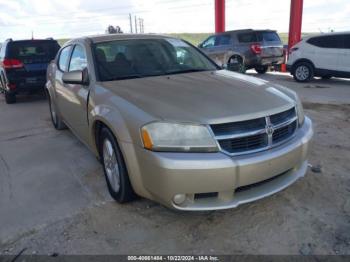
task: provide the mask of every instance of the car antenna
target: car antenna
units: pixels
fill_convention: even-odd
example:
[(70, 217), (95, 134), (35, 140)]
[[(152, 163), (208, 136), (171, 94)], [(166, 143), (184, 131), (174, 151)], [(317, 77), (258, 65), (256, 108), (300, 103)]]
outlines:
[(34, 40), (34, 34), (32, 29), (32, 35), (31, 39)]

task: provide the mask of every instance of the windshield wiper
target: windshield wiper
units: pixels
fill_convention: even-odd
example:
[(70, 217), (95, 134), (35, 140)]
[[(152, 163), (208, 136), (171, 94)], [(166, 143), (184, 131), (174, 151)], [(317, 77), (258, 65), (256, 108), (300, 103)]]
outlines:
[(128, 75), (130, 76), (115, 77), (105, 78), (104, 81), (109, 81), (124, 80), (138, 78), (142, 78), (145, 76), (141, 75)]
[(166, 75), (177, 74), (189, 73), (196, 72), (210, 71), (214, 71), (210, 69), (186, 69), (182, 70), (174, 71), (166, 72)]

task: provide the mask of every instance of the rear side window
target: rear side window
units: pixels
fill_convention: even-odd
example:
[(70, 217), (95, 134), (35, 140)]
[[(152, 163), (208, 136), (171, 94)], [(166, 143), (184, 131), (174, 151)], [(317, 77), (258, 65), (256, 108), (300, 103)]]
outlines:
[(344, 39), (342, 35), (327, 35), (329, 36), (324, 36), (314, 37), (306, 41), (310, 44), (318, 47), (325, 48), (344, 48)]
[(249, 43), (256, 42), (258, 41), (257, 36), (258, 35), (254, 32), (249, 32), (251, 33), (244, 33), (238, 34), (238, 38), (239, 42), (244, 43)]
[(58, 63), (58, 68), (62, 71), (66, 72), (68, 68), (68, 61), (71, 49), (71, 46), (68, 46), (61, 50)]
[(78, 45), (76, 45), (72, 54), (71, 60), (70, 62), (69, 71), (82, 70), (86, 68), (87, 66), (87, 60), (84, 48), (82, 46)]
[(25, 41), (13, 42), (9, 44), (9, 57), (13, 59), (18, 59), (26, 63), (47, 63), (54, 59), (60, 47), (56, 41), (39, 41), (35, 40), (33, 41)]

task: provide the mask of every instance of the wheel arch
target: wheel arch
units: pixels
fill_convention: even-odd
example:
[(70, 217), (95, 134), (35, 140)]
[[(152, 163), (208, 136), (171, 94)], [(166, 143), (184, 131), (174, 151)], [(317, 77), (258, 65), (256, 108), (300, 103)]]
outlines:
[(231, 58), (236, 57), (240, 58), (242, 61), (244, 65), (245, 61), (245, 57), (241, 54), (233, 52), (228, 54), (227, 63), (228, 65), (228, 61), (229, 62)]
[[(144, 197), (153, 198), (146, 189), (143, 182), (140, 171), (138, 169), (138, 165), (136, 156), (134, 152), (129, 148), (134, 146), (136, 146), (130, 143), (124, 143), (121, 139), (120, 133), (112, 127), (111, 123), (107, 119), (100, 117), (98, 117), (93, 120), (91, 127), (92, 126), (91, 130), (93, 138), (95, 154), (101, 162), (101, 156), (99, 148), (101, 147), (100, 135), (103, 128), (107, 128), (111, 132), (115, 138), (122, 155), (124, 159), (130, 182), (133, 189), (136, 194)], [(127, 144), (126, 148), (123, 147)]]
[(295, 69), (298, 64), (301, 63), (308, 63), (312, 65), (313, 69), (315, 69), (316, 68), (314, 63), (310, 60), (305, 58), (301, 58), (301, 59), (296, 60), (292, 66), (291, 73), (293, 74), (295, 73)]

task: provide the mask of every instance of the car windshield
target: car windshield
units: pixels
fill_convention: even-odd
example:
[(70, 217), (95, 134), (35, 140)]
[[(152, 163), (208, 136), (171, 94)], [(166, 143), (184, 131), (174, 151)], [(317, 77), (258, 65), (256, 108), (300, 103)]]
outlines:
[(165, 75), (193, 72), (217, 70), (218, 68), (215, 64), (203, 55), (195, 48), (180, 39), (165, 38), (163, 39), (146, 39), (118, 40), (107, 42), (98, 43), (93, 46), (94, 50), (97, 70), (100, 81), (107, 81)]

